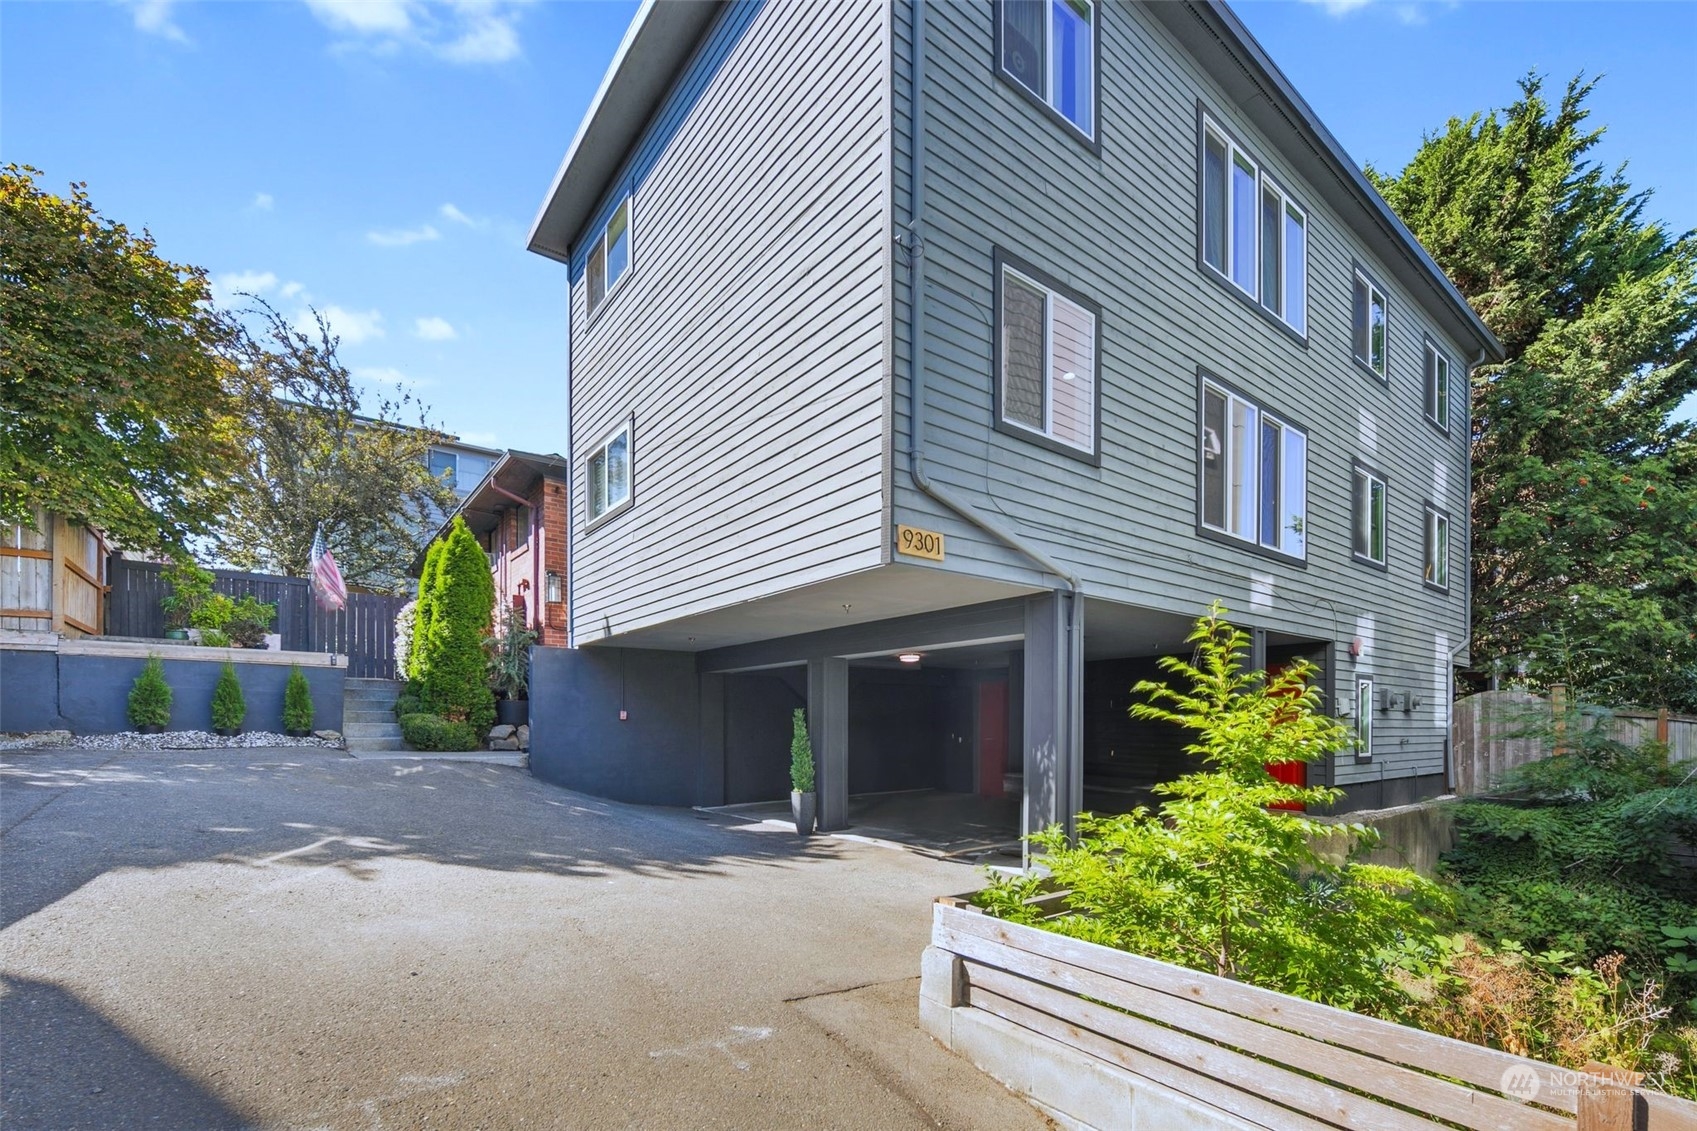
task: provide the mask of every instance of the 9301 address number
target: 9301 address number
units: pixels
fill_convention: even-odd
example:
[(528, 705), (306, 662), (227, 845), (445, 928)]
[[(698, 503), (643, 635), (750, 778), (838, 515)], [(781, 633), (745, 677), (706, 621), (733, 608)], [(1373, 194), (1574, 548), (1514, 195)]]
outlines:
[(939, 533), (898, 524), (897, 531), (897, 550), (900, 554), (939, 561), (944, 560), (944, 536)]

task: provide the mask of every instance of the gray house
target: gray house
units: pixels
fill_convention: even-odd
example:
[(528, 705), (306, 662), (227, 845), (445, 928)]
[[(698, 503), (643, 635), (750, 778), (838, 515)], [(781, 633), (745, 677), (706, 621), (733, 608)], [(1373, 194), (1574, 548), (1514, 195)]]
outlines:
[(1468, 368), (1501, 355), (1497, 342), (1232, 13), (1212, 0), (1147, 4), (1080, 0), (648, 3), (638, 13), (549, 191), (528, 243), (570, 273), (571, 648), (540, 651), (531, 693), (535, 772), (604, 795), (669, 804), (722, 804), (784, 797), (790, 711), (805, 705), (817, 755), (822, 827), (843, 827), (891, 790), (979, 796), (1008, 832), (1131, 805), (1184, 768), (1183, 735), (1129, 719), (1130, 686), (1183, 644), (1192, 620), (1217, 598), (1253, 636), (1257, 664), (1316, 663), (1330, 711), (1352, 721), (1357, 748), (1306, 773), (1347, 791), (1349, 809), (1413, 800), (1445, 790), (1451, 669), (1467, 659)]

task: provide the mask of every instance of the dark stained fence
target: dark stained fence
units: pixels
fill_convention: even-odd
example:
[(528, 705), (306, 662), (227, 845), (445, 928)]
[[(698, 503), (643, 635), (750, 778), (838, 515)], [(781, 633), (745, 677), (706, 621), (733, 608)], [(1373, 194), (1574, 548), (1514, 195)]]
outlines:
[[(281, 634), (283, 650), (333, 652), (348, 658), (349, 676), (395, 679), (392, 639), (395, 614), (406, 598), (362, 593), (350, 593), (347, 610), (327, 614), (315, 605), (307, 579), (221, 570), (216, 570), (214, 589), (234, 598), (250, 595), (278, 607), (272, 631)], [(108, 635), (150, 638), (162, 637), (166, 629), (160, 601), (169, 591), (161, 565), (113, 557), (110, 562), (107, 631)]]

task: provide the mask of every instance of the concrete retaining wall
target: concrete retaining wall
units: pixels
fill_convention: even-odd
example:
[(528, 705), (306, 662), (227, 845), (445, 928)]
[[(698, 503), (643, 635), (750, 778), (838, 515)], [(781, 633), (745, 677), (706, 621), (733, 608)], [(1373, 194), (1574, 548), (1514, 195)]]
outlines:
[[(64, 729), (78, 735), (113, 733), (131, 729), (127, 717), (127, 697), (146, 657), (72, 654), (56, 650), (0, 648), (0, 733)], [(207, 659), (170, 659), (168, 647), (161, 647), (166, 679), (174, 692), (170, 730), (211, 729), (211, 692), (221, 671), (222, 661)], [(283, 692), (290, 669), (286, 654), (270, 654), (262, 661), (244, 662), (239, 651), (232, 656), (248, 707), (244, 730), (281, 732)], [(326, 666), (323, 656), (303, 654), (302, 668), (313, 694), (315, 729), (342, 729), (343, 692), (346, 668)]]
[[(1379, 846), (1361, 859), (1368, 863), (1409, 868), (1427, 877), (1433, 876), (1440, 857), (1455, 846), (1453, 798), (1446, 797), (1387, 809), (1354, 811), (1335, 818), (1323, 818), (1341, 823), (1364, 824), (1376, 828), (1382, 837)], [(1338, 835), (1331, 844), (1318, 846), (1321, 854), (1341, 862), (1345, 852), (1345, 839)]]

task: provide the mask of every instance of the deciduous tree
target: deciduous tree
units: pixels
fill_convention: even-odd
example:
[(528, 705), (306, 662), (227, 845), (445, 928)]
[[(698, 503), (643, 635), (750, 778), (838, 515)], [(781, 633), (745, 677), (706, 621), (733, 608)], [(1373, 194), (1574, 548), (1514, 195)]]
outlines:
[(1520, 82), (1521, 98), (1503, 111), (1450, 120), (1396, 176), (1368, 175), (1506, 347), (1507, 361), (1475, 370), (1472, 383), (1474, 663), (1490, 670), (1526, 668), (1533, 682), (1566, 680), (1596, 702), (1665, 704), (1697, 709), (1697, 436), (1674, 411), (1697, 386), (1697, 237), (1673, 234), (1646, 214), (1651, 193), (1632, 189), (1623, 168), (1607, 171), (1591, 155), (1604, 131), (1586, 125), (1593, 82), (1576, 77), (1552, 107), (1537, 76)]

